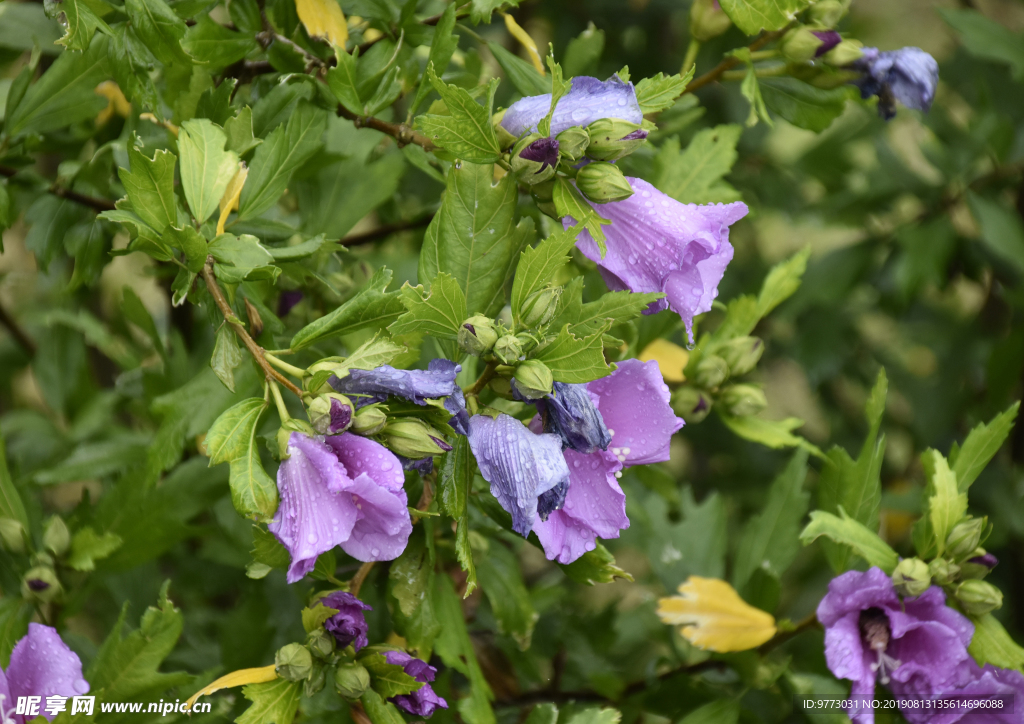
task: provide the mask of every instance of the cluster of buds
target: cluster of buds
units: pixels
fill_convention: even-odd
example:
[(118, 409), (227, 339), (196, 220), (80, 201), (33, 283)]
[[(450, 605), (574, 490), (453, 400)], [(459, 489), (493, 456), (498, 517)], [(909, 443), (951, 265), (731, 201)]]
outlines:
[(713, 406), (717, 405), (732, 417), (745, 417), (758, 414), (767, 407), (767, 400), (760, 386), (749, 383), (727, 383), (754, 370), (764, 350), (763, 341), (756, 337), (746, 336), (732, 339), (708, 349), (687, 368), (688, 383), (680, 387), (672, 394), (672, 408), (689, 424), (700, 422), (709, 414)]
[(64, 591), (56, 570), (57, 562), (65, 557), (71, 550), (71, 534), (66, 524), (60, 516), (54, 515), (47, 520), (43, 529), (42, 542), (44, 550), (34, 551), (31, 538), (21, 523), (15, 519), (5, 518), (0, 519), (0, 544), (4, 550), (17, 554), (29, 553), (29, 568), (22, 578), (22, 594), (25, 599), (37, 603), (49, 603), (59, 600)]

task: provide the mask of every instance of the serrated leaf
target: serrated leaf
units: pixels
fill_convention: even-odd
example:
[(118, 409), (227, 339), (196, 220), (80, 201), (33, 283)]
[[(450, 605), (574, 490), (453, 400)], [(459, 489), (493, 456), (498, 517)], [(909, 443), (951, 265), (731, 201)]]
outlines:
[(665, 142), (655, 159), (654, 168), (654, 185), (660, 190), (680, 202), (689, 203), (729, 202), (739, 199), (739, 194), (721, 179), (732, 170), (738, 155), (736, 149), (742, 130), (740, 125), (721, 125), (716, 127), (699, 131), (690, 142), (685, 151), (681, 150), (678, 138), (674, 137)]
[(534, 608), (521, 574), (518, 560), (512, 552), (497, 540), (491, 542), (487, 555), (481, 557), (478, 567), (478, 576), (480, 585), (488, 599), (498, 625), (498, 632), (513, 637), (521, 651), (529, 648), (533, 630), (539, 615)]
[(237, 171), (239, 157), (233, 152), (224, 150), (226, 136), (223, 130), (207, 119), (192, 119), (182, 123), (179, 132), (180, 173), (182, 187), (193, 215), (199, 223), (205, 222), (217, 208), (227, 186)]
[(123, 542), (121, 537), (113, 533), (107, 532), (101, 535), (96, 533), (91, 527), (86, 527), (77, 531), (72, 538), (67, 564), (72, 568), (79, 571), (90, 571), (95, 569), (95, 561), (108, 557), (121, 546)]
[(659, 112), (673, 105), (677, 99), (684, 92), (687, 85), (693, 77), (695, 66), (691, 66), (685, 75), (678, 74), (666, 76), (660, 72), (655, 76), (643, 79), (636, 86), (637, 99), (642, 113), (646, 114)]
[(192, 58), (183, 49), (180, 41), (184, 38), (187, 28), (186, 23), (178, 17), (164, 0), (125, 0), (125, 10), (131, 20), (133, 30), (157, 59), (167, 65), (181, 64), (186, 68), (191, 66)]
[(283, 679), (276, 679), (270, 682), (253, 684), (243, 687), (242, 694), (253, 703), (235, 720), (236, 724), (291, 724), (297, 712), (302, 692), (302, 682), (293, 682)]
[(721, 4), (722, 8), (738, 28), (748, 35), (754, 35), (763, 30), (778, 30), (784, 27), (795, 17), (796, 13), (810, 5), (810, 0), (724, 0)]
[(1012, 669), (1020, 671), (1024, 670), (1024, 648), (1020, 647), (1010, 636), (998, 619), (990, 613), (983, 616), (970, 618), (975, 625), (974, 634), (968, 647), (968, 651), (979, 665), (991, 664), (997, 667)]
[(193, 274), (201, 272), (207, 260), (209, 253), (209, 246), (206, 239), (190, 224), (185, 224), (181, 229), (174, 226), (167, 226), (161, 239), (164, 244), (180, 249), (184, 253), (187, 270)]
[(368, 717), (372, 724), (405, 724), (405, 721), (395, 706), (391, 703), (385, 700), (375, 691), (371, 688), (362, 694), (361, 701)]
[(389, 330), (394, 336), (421, 332), (439, 339), (456, 340), (461, 326), (468, 316), (465, 295), (454, 277), (441, 271), (432, 281), (429, 292), (424, 292), (422, 286), (413, 287), (407, 284), (401, 289), (403, 302), (408, 311), (390, 325)]
[(622, 718), (621, 712), (616, 709), (608, 707), (604, 708), (593, 707), (589, 707), (572, 715), (567, 724), (619, 724)]
[[(427, 62), (428, 66), (435, 69), (443, 75), (458, 45), (459, 36), (454, 33), (456, 21), (457, 8), (449, 4), (445, 9), (436, 25)], [(410, 113), (415, 115), (420, 105), (429, 93), (433, 86), (425, 73), (420, 81), (415, 98), (410, 108)]]
[(318, 601), (314, 606), (302, 609), (301, 614), (301, 618), (304, 629), (308, 633), (321, 628), (325, 622), (339, 612), (339, 610), (325, 606), (322, 602)]
[(847, 546), (872, 566), (877, 566), (890, 575), (895, 568), (899, 558), (896, 552), (875, 533), (851, 518), (840, 508), (840, 516), (820, 510), (811, 512), (811, 521), (800, 534), (800, 540), (806, 546), (821, 536), (825, 536), (839, 544)]
[(438, 78), (431, 64), (427, 69), (427, 77), (444, 102), (449, 115), (423, 115), (418, 120), (419, 127), (433, 142), (458, 158), (472, 163), (483, 164), (493, 163), (500, 158), (501, 150), (491, 120), (494, 94), (500, 81), (495, 77), (487, 87), (486, 106), (482, 106), (465, 90), (454, 85), (448, 85)]
[(97, 29), (108, 35), (113, 33), (105, 21), (96, 15), (86, 2), (82, 0), (62, 0), (56, 9), (65, 15), (63, 26), (66, 33), (56, 42), (71, 50), (82, 51), (87, 49)]
[(653, 302), (663, 297), (664, 293), (635, 293), (626, 291), (606, 292), (596, 300), (582, 305), (577, 313), (569, 317), (562, 315), (552, 322), (553, 326), (571, 320), (570, 332), (578, 336), (590, 335), (606, 327), (609, 321), (618, 324), (640, 317), (643, 312)]
[(250, 398), (235, 405), (223, 413), (213, 424), (207, 434), (206, 443), (211, 465), (227, 462), (230, 467), (229, 483), (234, 507), (242, 516), (257, 517), (269, 520), (277, 509), (278, 495), (276, 482), (267, 475), (261, 463), (255, 437), (259, 419), (266, 407), (266, 402), (259, 398)]
[(183, 49), (197, 61), (208, 64), (213, 68), (224, 68), (243, 59), (251, 52), (260, 48), (254, 36), (232, 30), (219, 24), (206, 15), (200, 15), (193, 26), (188, 28), (181, 42)]
[(600, 215), (583, 197), (576, 188), (573, 182), (563, 176), (557, 176), (553, 190), (553, 202), (559, 217), (571, 217), (577, 224), (581, 224), (588, 232), (597, 245), (602, 257), (607, 253), (606, 238), (601, 226), (612, 223)]
[(440, 466), (439, 485), (440, 499), (445, 513), (455, 520), (459, 520), (466, 515), (467, 503), (474, 472), (474, 459), (470, 453), (468, 441), (465, 436), (459, 436), (454, 439), (452, 450), (445, 454)]
[(224, 124), (224, 131), (227, 139), (226, 148), (241, 157), (248, 153), (252, 149), (262, 144), (264, 140), (253, 136), (252, 110), (249, 106), (245, 106), (232, 117), (226, 120)]
[(617, 577), (633, 582), (633, 577), (627, 572), (616, 564), (615, 557), (598, 541), (594, 550), (589, 551), (575, 561), (567, 565), (559, 564), (567, 576), (578, 583), (589, 585), (594, 585), (600, 583), (612, 583)]
[(529, 714), (525, 719), (524, 724), (556, 724), (558, 719), (558, 709), (554, 703), (540, 703), (533, 707)]
[(587, 337), (579, 338), (571, 333), (567, 324), (563, 327), (556, 338), (534, 353), (532, 357), (541, 361), (550, 369), (555, 380), (568, 383), (585, 383), (605, 376), (613, 372), (604, 358), (602, 334), (610, 327), (610, 323), (605, 323), (599, 330)]
[(921, 460), (928, 482), (926, 489), (927, 503), (927, 514), (937, 551), (937, 555), (941, 556), (944, 551), (947, 537), (955, 525), (963, 519), (967, 511), (967, 494), (959, 492), (955, 473), (951, 470), (946, 459), (936, 450), (930, 449), (922, 453)]
[(288, 551), (269, 530), (259, 525), (254, 525), (252, 531), (254, 548), (251, 552), (254, 562), (264, 565), (269, 569), (285, 570), (289, 566), (291, 558)]
[(524, 96), (542, 95), (550, 92), (550, 81), (542, 76), (532, 64), (512, 53), (496, 42), (490, 41), (486, 44), (508, 79), (519, 93)]
[(238, 403), (228, 409), (219, 416), (206, 434), (205, 443), (211, 466), (225, 462), (230, 462), (244, 456), (260, 416), (267, 407), (267, 402), (261, 398), (249, 398)]
[(231, 392), (235, 392), (234, 370), (244, 362), (245, 356), (238, 344), (234, 331), (229, 325), (223, 324), (217, 333), (214, 348), (210, 361), (210, 365), (214, 372), (221, 381)]
[(853, 98), (851, 86), (828, 89), (821, 89), (792, 77), (767, 77), (760, 79), (761, 94), (767, 107), (775, 113), (797, 127), (820, 133), (825, 130), (843, 113), (847, 99)]
[(400, 665), (388, 663), (383, 653), (375, 652), (368, 655), (360, 656), (358, 660), (371, 674), (371, 686), (382, 698), (389, 699), (396, 696), (409, 694), (422, 688), (424, 684), (405, 672), (404, 668)]
[(980, 423), (969, 433), (954, 459), (950, 456), (959, 491), (966, 492), (984, 468), (999, 450), (1013, 428), (1020, 405), (1019, 401), (1012, 404), (1007, 410), (993, 418), (988, 424)]
[(546, 286), (554, 274), (571, 259), (568, 255), (575, 244), (577, 229), (571, 228), (566, 230), (558, 229), (535, 247), (528, 247), (521, 254), (512, 288), (511, 307), (514, 320), (519, 320), (523, 304), (535, 292)]

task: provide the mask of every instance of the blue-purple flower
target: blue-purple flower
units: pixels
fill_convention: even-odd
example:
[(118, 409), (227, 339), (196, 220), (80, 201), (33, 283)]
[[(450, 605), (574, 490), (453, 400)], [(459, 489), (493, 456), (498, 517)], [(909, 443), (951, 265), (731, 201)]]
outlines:
[(1024, 674), (1015, 670), (998, 668), (988, 663), (983, 668), (969, 657), (958, 665), (954, 680), (948, 685), (929, 693), (927, 697), (920, 696), (914, 687), (895, 680), (889, 684), (896, 699), (903, 702), (928, 702), (929, 708), (910, 705), (901, 706), (901, 713), (910, 724), (1020, 724), (1024, 719), (1024, 711), (1021, 707), (1024, 695)]
[[(612, 222), (602, 227), (606, 237), (607, 253), (603, 258), (598, 247), (587, 230), (579, 230), (576, 247), (597, 265), (609, 289), (639, 292), (664, 292), (666, 297), (652, 304), (645, 313), (651, 313), (670, 308), (681, 316), (692, 339), (692, 321), (695, 316), (710, 310), (726, 267), (733, 257), (733, 248), (729, 242), (729, 226), (748, 214), (747, 206), (741, 202), (707, 205), (682, 204), (641, 179), (626, 177), (635, 193), (627, 200), (592, 205), (598, 214)], [(562, 224), (567, 228), (577, 224), (573, 217), (565, 217)]]
[(362, 601), (352, 594), (344, 591), (335, 591), (322, 598), (320, 602), (327, 608), (335, 609), (339, 611), (324, 622), (325, 629), (333, 635), (339, 647), (343, 648), (351, 644), (356, 652), (368, 645), (368, 625), (362, 612), (372, 610), (372, 607)]
[[(0, 669), (0, 721), (21, 724), (41, 714), (51, 721), (56, 717), (56, 713), (46, 713), (45, 708), (47, 696), (71, 697), (85, 695), (90, 689), (90, 684), (83, 678), (81, 661), (77, 655), (68, 648), (54, 628), (36, 623), (30, 623), (27, 635), (17, 642), (11, 654), (7, 670)], [(40, 697), (39, 711), (27, 716), (16, 712), (18, 697)]]
[(864, 99), (878, 95), (878, 111), (883, 118), (890, 119), (896, 115), (896, 101), (909, 108), (926, 112), (930, 109), (938, 83), (938, 64), (931, 55), (916, 47), (905, 47), (894, 51), (881, 51), (876, 48), (864, 48), (862, 57), (850, 64), (851, 68), (863, 72), (864, 76), (856, 82)]
[(552, 393), (535, 402), (543, 423), (543, 431), (556, 434), (561, 438), (563, 447), (587, 454), (600, 450), (606, 450), (611, 441), (611, 436), (591, 394), (587, 390), (587, 384), (570, 384), (554, 381)]
[[(575, 126), (586, 126), (596, 120), (608, 118), (621, 119), (638, 125), (642, 123), (643, 117), (633, 84), (621, 80), (616, 74), (604, 82), (592, 77), (580, 76), (572, 78), (570, 91), (558, 101), (551, 123), (551, 135), (555, 136), (566, 129)], [(537, 126), (550, 110), (551, 93), (522, 98), (506, 110), (500, 125), (512, 135), (518, 137), (531, 132), (537, 132)]]
[(437, 670), (425, 662), (404, 652), (398, 651), (386, 651), (384, 655), (389, 664), (403, 666), (404, 672), (424, 684), (421, 688), (409, 694), (393, 697), (389, 700), (413, 715), (428, 718), (433, 714), (437, 707), (448, 709), (447, 702), (435, 693), (429, 682), (434, 682)]
[(289, 439), (287, 459), (282, 462), (277, 475), (280, 505), (268, 528), (289, 551), (291, 562), (287, 574), (289, 584), (298, 581), (312, 569), (319, 555), (340, 545), (346, 553), (361, 561), (393, 560), (405, 549), (412, 527), (407, 505), (402, 465), (394, 454), (375, 441), (349, 433), (325, 438), (313, 438), (294, 432)]
[(339, 378), (333, 375), (328, 381), (336, 391), (349, 397), (357, 409), (370, 404), (383, 402), (390, 396), (400, 397), (420, 405), (427, 405), (427, 400), (451, 396), (456, 388), (455, 379), (462, 366), (446, 359), (440, 358), (430, 361), (427, 370), (400, 370), (388, 365), (381, 366), (371, 370), (351, 369), (345, 377)]

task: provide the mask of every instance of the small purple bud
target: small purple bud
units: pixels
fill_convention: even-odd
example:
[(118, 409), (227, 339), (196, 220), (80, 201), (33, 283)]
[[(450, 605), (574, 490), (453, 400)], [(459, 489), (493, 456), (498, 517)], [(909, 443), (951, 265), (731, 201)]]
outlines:
[(819, 57), (830, 51), (841, 42), (841, 37), (838, 32), (831, 30), (825, 31), (812, 31), (813, 35), (823, 42), (817, 49), (815, 53), (815, 57)]
[(330, 426), (330, 432), (335, 433), (348, 429), (352, 418), (353, 410), (352, 405), (346, 405), (336, 398), (331, 398), (331, 404), (330, 417), (331, 421)]
[(294, 306), (296, 306), (303, 298), (303, 291), (293, 290), (291, 291), (283, 291), (280, 295), (278, 303), (277, 316), (282, 317), (286, 316)]
[(639, 140), (644, 140), (648, 137), (649, 133), (647, 130), (641, 129), (632, 132), (621, 138), (620, 140), (624, 141)]
[(536, 140), (520, 152), (520, 157), (526, 160), (531, 161), (542, 163), (541, 169), (537, 172), (539, 173), (548, 167), (553, 167), (557, 165), (559, 152), (559, 143), (557, 139), (550, 137), (544, 137)]
[(33, 592), (39, 592), (45, 590), (50, 587), (50, 583), (40, 579), (30, 579), (25, 582)]
[(992, 569), (999, 563), (997, 557), (990, 553), (986, 553), (983, 555), (977, 556), (968, 560), (969, 563), (986, 566), (987, 568)]
[(438, 437), (430, 436), (431, 439), (436, 443), (439, 448), (445, 452), (449, 452), (454, 448), (444, 440)]

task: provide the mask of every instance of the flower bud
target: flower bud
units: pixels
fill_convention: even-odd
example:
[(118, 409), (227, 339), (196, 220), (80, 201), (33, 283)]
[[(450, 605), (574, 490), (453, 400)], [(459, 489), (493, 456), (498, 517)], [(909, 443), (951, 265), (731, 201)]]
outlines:
[(301, 681), (309, 676), (313, 668), (313, 662), (311, 653), (306, 647), (298, 643), (290, 643), (278, 650), (275, 656), (275, 670), (279, 677), (294, 682)]
[(520, 182), (529, 186), (550, 180), (555, 174), (559, 156), (559, 143), (557, 139), (548, 137), (543, 137), (538, 134), (530, 134), (515, 144), (511, 153), (510, 163), (512, 171)]
[(823, 45), (823, 41), (812, 32), (810, 28), (804, 26), (795, 28), (787, 32), (781, 40), (779, 48), (783, 56), (788, 60), (799, 63), (804, 62), (816, 57), (818, 49)]
[(982, 579), (998, 564), (998, 560), (993, 554), (985, 552), (983, 548), (978, 548), (968, 559), (961, 564), (961, 577), (965, 579)]
[(892, 582), (898, 593), (905, 597), (915, 597), (924, 593), (931, 585), (931, 577), (928, 564), (918, 558), (905, 558), (900, 561), (892, 575)]
[(338, 692), (342, 697), (351, 700), (359, 699), (370, 685), (370, 675), (366, 668), (356, 662), (338, 665), (335, 674), (335, 685)]
[(55, 556), (61, 556), (66, 553), (70, 546), (70, 534), (66, 525), (62, 519), (58, 516), (54, 515), (47, 522), (44, 527), (43, 536), (42, 540), (45, 548), (51, 551)]
[(554, 317), (562, 291), (562, 287), (547, 287), (531, 294), (524, 302), (520, 311), (520, 322), (527, 328), (537, 327), (547, 323)]
[(968, 518), (957, 524), (952, 530), (946, 540), (946, 555), (954, 560), (959, 560), (970, 556), (980, 545), (982, 535), (987, 525), (987, 518)]
[(357, 410), (353, 419), (350, 431), (361, 436), (370, 436), (376, 434), (382, 430), (387, 421), (386, 413), (377, 405), (369, 405)]
[(480, 315), (468, 318), (461, 326), (458, 335), (458, 343), (463, 350), (472, 355), (479, 356), (489, 351), (495, 344), (498, 338), (498, 334), (494, 327), (493, 319)]
[(605, 203), (624, 200), (632, 196), (633, 190), (620, 169), (616, 166), (607, 162), (595, 162), (587, 165), (579, 170), (576, 180), (577, 188), (590, 200), (596, 203)]
[(304, 680), (303, 685), (304, 694), (307, 698), (313, 696), (322, 690), (326, 683), (326, 667), (320, 662), (314, 660), (312, 670), (308, 677)]
[(612, 118), (605, 118), (594, 121), (586, 128), (590, 141), (586, 154), (589, 158), (600, 161), (615, 161), (631, 153), (646, 140), (648, 132), (639, 125), (625, 120)]
[(693, 381), (697, 386), (706, 389), (713, 389), (725, 382), (729, 375), (729, 366), (723, 358), (713, 354), (702, 355), (695, 367)]
[(278, 449), (278, 457), (282, 460), (287, 459), (288, 455), (288, 443), (292, 433), (297, 432), (310, 436), (312, 436), (316, 434), (311, 425), (300, 420), (294, 419), (290, 419), (283, 422), (276, 437), (276, 441)]
[(444, 453), (449, 451), (453, 448), (444, 439), (442, 433), (417, 418), (400, 418), (390, 422), (383, 428), (384, 444), (395, 453), (404, 457), (415, 460)]
[(863, 54), (861, 42), (853, 39), (844, 39), (831, 50), (822, 57), (825, 62), (831, 65), (840, 67), (845, 66), (861, 58)]
[(10, 518), (0, 518), (0, 544), (4, 549), (13, 553), (22, 553), (25, 549), (25, 530), (20, 521)]
[(690, 13), (690, 34), (698, 41), (705, 42), (726, 32), (731, 25), (731, 20), (721, 8), (717, 0), (695, 0), (691, 6)]
[(737, 377), (751, 372), (756, 366), (764, 351), (764, 344), (760, 338), (749, 336), (734, 338), (717, 349), (718, 355), (726, 362), (730, 376)]
[(809, 11), (809, 19), (815, 24), (820, 27), (829, 28), (834, 28), (848, 11), (849, 5), (848, 0), (844, 2), (840, 0), (821, 0), (812, 5)]
[(556, 138), (559, 144), (559, 152), (561, 157), (572, 163), (574, 163), (584, 158), (590, 140), (587, 132), (582, 128), (578, 126), (571, 126), (557, 135)]
[(494, 346), (493, 353), (503, 363), (507, 365), (514, 364), (520, 359), (523, 354), (523, 349), (519, 340), (514, 335), (505, 335), (498, 339)]
[(490, 388), (497, 396), (510, 400), (514, 400), (515, 398), (511, 388), (511, 384), (510, 380), (499, 377), (494, 377), (489, 383)]
[(531, 195), (539, 210), (543, 213), (557, 220), (561, 218), (558, 214), (555, 206), (553, 202), (553, 196), (554, 180), (548, 180), (548, 181), (530, 186)]
[(334, 653), (336, 646), (336, 640), (334, 635), (321, 626), (310, 632), (307, 636), (307, 645), (313, 655), (320, 659), (326, 659)]
[(491, 121), (497, 136), (500, 149), (509, 149), (514, 145), (517, 139), (507, 130), (501, 124), (507, 109), (502, 109), (492, 115)]
[(672, 409), (688, 424), (700, 423), (710, 413), (712, 406), (712, 399), (706, 392), (688, 385), (683, 385), (673, 392), (671, 399)]
[(318, 434), (325, 435), (339, 434), (345, 431), (351, 426), (354, 413), (354, 407), (348, 397), (332, 392), (317, 396), (308, 406), (309, 416), (312, 427)]
[(526, 360), (517, 367), (514, 374), (515, 386), (521, 395), (529, 399), (539, 399), (552, 392), (553, 378), (550, 369), (542, 362), (538, 360)]
[(955, 597), (967, 614), (978, 616), (983, 615), (1001, 607), (1003, 595), (1001, 591), (991, 584), (981, 580), (967, 580), (960, 584), (955, 591)]
[(947, 585), (956, 580), (960, 572), (960, 567), (943, 558), (937, 558), (929, 563), (929, 571), (932, 578), (936, 584), (943, 585)]
[(719, 402), (730, 415), (737, 417), (746, 417), (758, 414), (767, 407), (767, 401), (763, 390), (758, 386), (750, 384), (734, 384), (725, 388), (719, 398)]
[(25, 573), (22, 583), (22, 593), (24, 598), (31, 601), (50, 602), (59, 597), (62, 592), (61, 584), (53, 568), (48, 566), (35, 566)]

